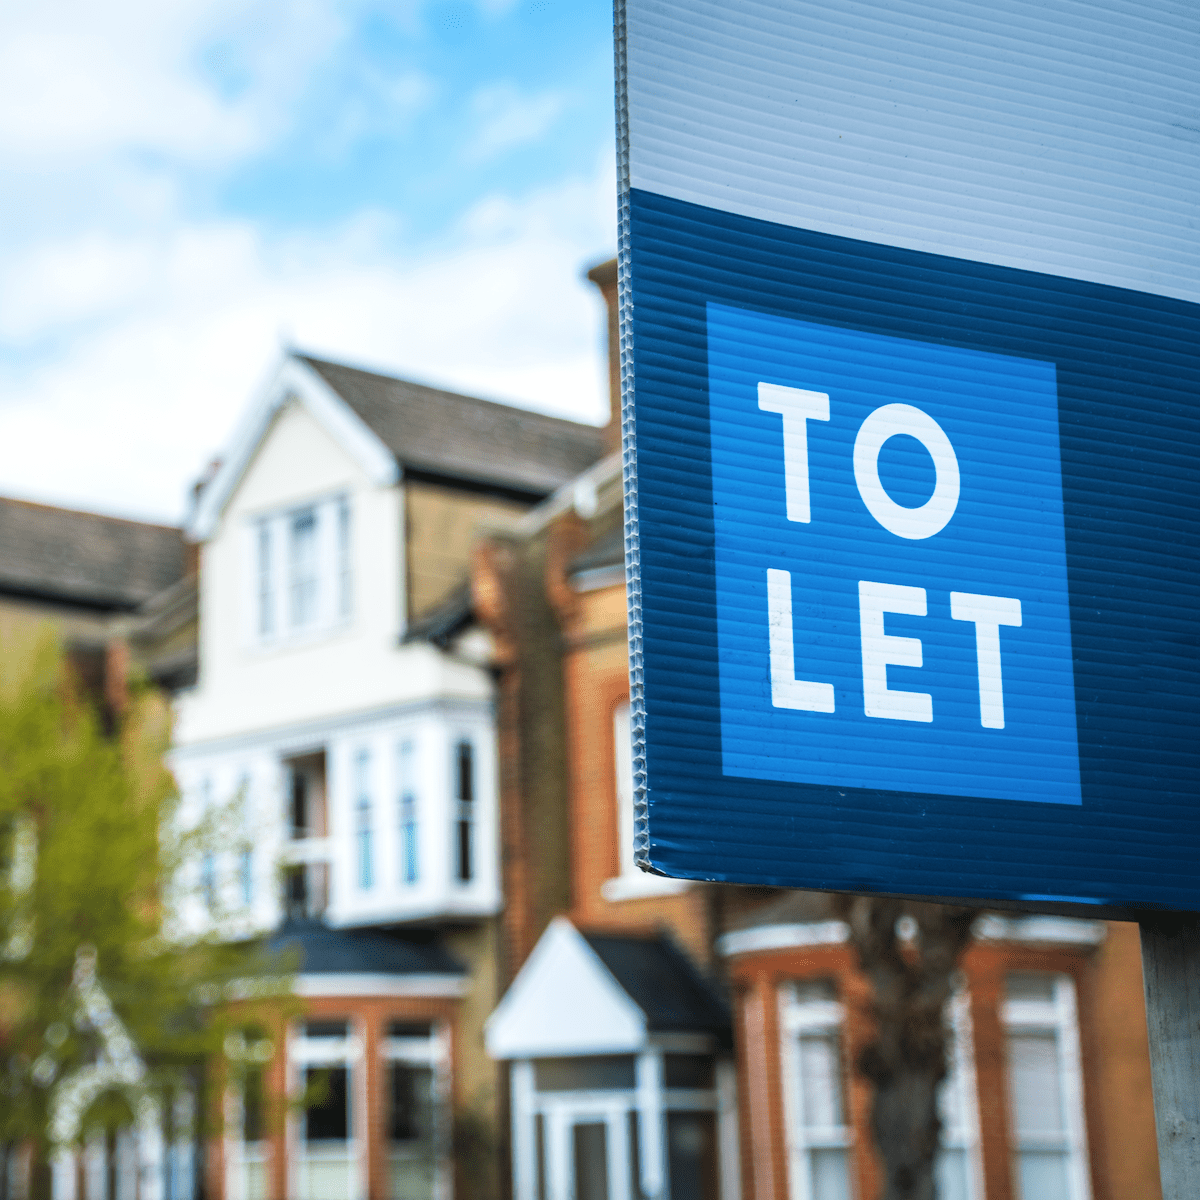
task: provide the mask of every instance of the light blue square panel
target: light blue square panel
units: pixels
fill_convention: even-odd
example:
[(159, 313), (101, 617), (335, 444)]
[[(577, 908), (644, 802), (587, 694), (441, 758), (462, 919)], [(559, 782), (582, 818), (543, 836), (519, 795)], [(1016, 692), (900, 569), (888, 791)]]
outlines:
[(1081, 797), (1054, 363), (780, 317), (709, 303), (707, 329), (722, 767), (725, 776), (875, 790), (1079, 805)]

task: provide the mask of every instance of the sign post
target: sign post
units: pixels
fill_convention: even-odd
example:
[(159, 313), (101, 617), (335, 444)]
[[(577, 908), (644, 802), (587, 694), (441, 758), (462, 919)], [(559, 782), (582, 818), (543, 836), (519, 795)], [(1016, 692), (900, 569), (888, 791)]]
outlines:
[[(926, 898), (1099, 916), (1200, 912), (1200, 135), (1194, 126), (1200, 14), (1166, 0), (1098, 7), (1061, 0), (944, 7), (872, 1), (837, 10), (813, 0), (730, 7), (719, 0), (618, 0), (617, 15), (621, 328), (637, 852), (644, 866), (671, 876)], [(1198, 1178), (1199, 970), (1194, 929), (1142, 923), (1166, 1195)]]
[(1159, 1158), (1164, 1200), (1183, 1200), (1194, 1195), (1200, 1175), (1200, 922), (1192, 915), (1142, 917), (1141, 941)]

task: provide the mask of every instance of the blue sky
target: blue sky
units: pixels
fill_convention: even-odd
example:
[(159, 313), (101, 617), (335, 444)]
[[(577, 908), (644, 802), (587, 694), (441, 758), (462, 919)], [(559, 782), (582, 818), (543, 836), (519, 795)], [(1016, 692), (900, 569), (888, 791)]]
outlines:
[(0, 493), (155, 519), (178, 520), (189, 481), (224, 443), (241, 409), (272, 372), (284, 341), (338, 358), (586, 420), (604, 418), (600, 304), (579, 272), (615, 249), (611, 4), (594, 0), (475, 0), (465, 3), (341, 0), (137, 0), (11, 0), (0, 17), (0, 152), (9, 179), (0, 194)]

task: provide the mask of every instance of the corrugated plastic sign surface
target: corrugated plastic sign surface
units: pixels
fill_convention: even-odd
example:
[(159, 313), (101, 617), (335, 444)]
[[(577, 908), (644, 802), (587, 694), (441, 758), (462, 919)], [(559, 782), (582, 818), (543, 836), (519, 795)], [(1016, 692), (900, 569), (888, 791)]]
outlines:
[(627, 1), (617, 18), (627, 509), (639, 856), (667, 875), (846, 890), (1096, 906), (1200, 908), (1200, 143), (1200, 19), (1191, 5), (1063, 3), (774, 5)]

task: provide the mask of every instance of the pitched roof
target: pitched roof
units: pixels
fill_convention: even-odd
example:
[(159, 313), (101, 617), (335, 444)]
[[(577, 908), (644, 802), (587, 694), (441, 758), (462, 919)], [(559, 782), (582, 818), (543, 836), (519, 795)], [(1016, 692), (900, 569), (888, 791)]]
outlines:
[(726, 1045), (731, 1035), (730, 1013), (726, 1004), (683, 952), (667, 936), (633, 937), (582, 932), (584, 939), (623, 989), (646, 1015), (646, 1028), (652, 1032), (702, 1032), (714, 1034)]
[(300, 961), (295, 968), (298, 974), (452, 975), (463, 976), (466, 970), (437, 940), (396, 934), (384, 929), (368, 928), (335, 929), (320, 921), (294, 919), (284, 923), (268, 940), (268, 953), (299, 953)]
[(145, 523), (0, 497), (0, 592), (115, 611), (130, 611), (181, 578), (185, 571), (185, 549), (181, 528)]
[(318, 373), (390, 449), (409, 473), (498, 487), (536, 496), (546, 495), (591, 465), (603, 455), (603, 433), (599, 428), (470, 397), (302, 355), (295, 356)]

